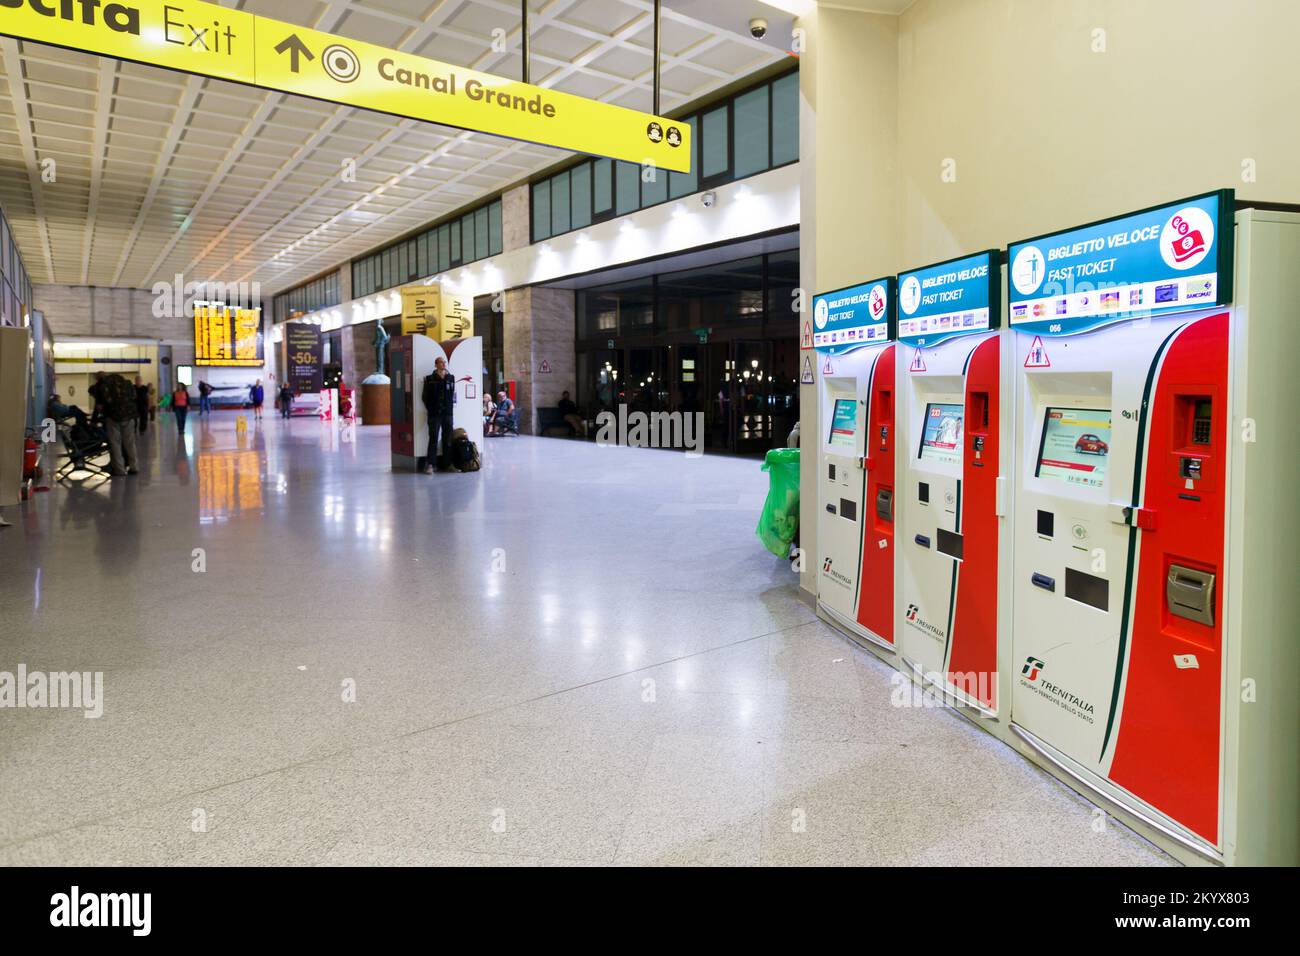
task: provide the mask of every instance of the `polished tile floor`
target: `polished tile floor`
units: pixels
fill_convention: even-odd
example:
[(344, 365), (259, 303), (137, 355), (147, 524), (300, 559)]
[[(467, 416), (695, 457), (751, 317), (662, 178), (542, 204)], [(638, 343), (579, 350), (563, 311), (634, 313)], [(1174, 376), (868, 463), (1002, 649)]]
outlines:
[(78, 710), (0, 709), (0, 864), (1145, 864), (1171, 861), (1117, 822), (1096, 833), (1091, 806), (967, 723), (944, 710), (892, 708), (890, 669), (841, 639), (798, 599), (792, 573), (760, 547), (752, 531), (767, 481), (756, 461), (528, 438), (490, 440), (482, 473), (423, 476), (389, 473), (386, 429), (364, 429), (348, 442), (314, 420), (266, 420), (241, 433), (228, 413), (192, 424), (183, 443), (166, 420), (142, 442), (143, 474), (94, 487), (59, 488), (5, 514), (16, 526), (0, 530), (0, 671), (103, 671), (104, 716), (88, 720)]

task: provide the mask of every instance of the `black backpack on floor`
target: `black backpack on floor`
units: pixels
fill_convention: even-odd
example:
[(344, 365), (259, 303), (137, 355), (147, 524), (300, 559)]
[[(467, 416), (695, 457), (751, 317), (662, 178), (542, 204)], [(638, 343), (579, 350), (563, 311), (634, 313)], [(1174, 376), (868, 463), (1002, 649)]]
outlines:
[(461, 471), (476, 471), (480, 469), (481, 465), (478, 449), (474, 442), (467, 437), (462, 436), (453, 441), (451, 449), (451, 464)]

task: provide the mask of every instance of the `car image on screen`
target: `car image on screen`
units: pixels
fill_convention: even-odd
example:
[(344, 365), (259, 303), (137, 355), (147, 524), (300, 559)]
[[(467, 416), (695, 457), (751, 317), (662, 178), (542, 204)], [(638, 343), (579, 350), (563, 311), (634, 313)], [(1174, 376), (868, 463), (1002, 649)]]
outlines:
[(1078, 438), (1075, 444), (1075, 451), (1081, 453), (1089, 453), (1103, 455), (1108, 454), (1108, 444), (1095, 434), (1085, 433)]

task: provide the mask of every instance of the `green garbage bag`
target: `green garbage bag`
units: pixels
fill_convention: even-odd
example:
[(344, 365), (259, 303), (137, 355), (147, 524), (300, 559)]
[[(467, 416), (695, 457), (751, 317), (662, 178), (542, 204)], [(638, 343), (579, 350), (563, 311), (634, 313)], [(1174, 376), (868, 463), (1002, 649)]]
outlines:
[(762, 470), (769, 472), (769, 491), (756, 528), (756, 534), (768, 550), (778, 557), (787, 557), (791, 543), (798, 532), (799, 507), (800, 450), (796, 448), (779, 448), (767, 451)]

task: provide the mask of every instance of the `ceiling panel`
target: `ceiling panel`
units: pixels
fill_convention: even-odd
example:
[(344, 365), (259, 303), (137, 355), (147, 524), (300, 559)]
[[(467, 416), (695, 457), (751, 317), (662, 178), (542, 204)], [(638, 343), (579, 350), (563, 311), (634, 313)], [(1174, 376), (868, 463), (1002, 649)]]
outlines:
[[(0, 37), (0, 198), (34, 281), (141, 287), (180, 272), (189, 281), (260, 282), (267, 295), (289, 287), (564, 158), (563, 151), (402, 119)], [(521, 27), (518, 0), (266, 0), (224, 0), (225, 5), (511, 77), (519, 76)], [(541, 85), (642, 110), (651, 108), (651, 0), (530, 0), (533, 80)], [(752, 39), (745, 30), (719, 28), (719, 18), (744, 25), (755, 4), (734, 0), (667, 0), (663, 30), (664, 111), (781, 58), (781, 51)], [(344, 159), (354, 162), (355, 182), (343, 181)], [(41, 163), (54, 160), (54, 180), (43, 181)]]

